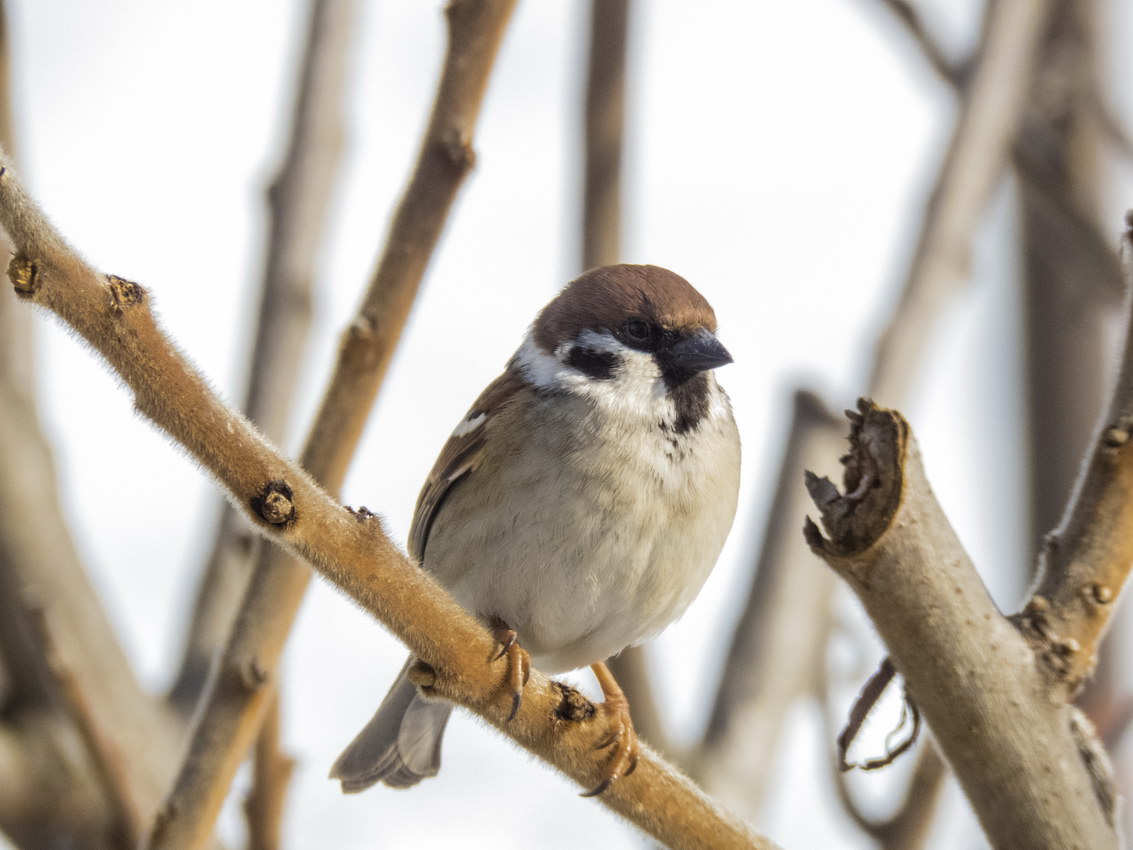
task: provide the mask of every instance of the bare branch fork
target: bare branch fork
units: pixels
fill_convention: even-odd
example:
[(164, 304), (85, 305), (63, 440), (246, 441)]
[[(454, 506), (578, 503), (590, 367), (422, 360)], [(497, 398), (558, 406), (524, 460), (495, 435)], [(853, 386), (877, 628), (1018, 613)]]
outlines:
[[(771, 751), (786, 710), (794, 700), (817, 689), (829, 630), (829, 600), (833, 597), (834, 577), (816, 564), (796, 533), (810, 504), (801, 482), (801, 470), (818, 467), (840, 450), (842, 433), (818, 399), (800, 394), (772, 510), (766, 522), (763, 546), (749, 599), (735, 631), (713, 711), (694, 773), (711, 791), (746, 814), (757, 812), (767, 784), (770, 761), (745, 758), (746, 754)], [(948, 60), (917, 16), (915, 7), (904, 0), (883, 0), (922, 43), (942, 74), (954, 82), (963, 77), (959, 116), (924, 213), (918, 243), (893, 314), (877, 334), (867, 393), (887, 404), (901, 405), (923, 362), (923, 351), (949, 299), (960, 291), (973, 237), (1017, 137), (1049, 7), (1047, 0), (989, 4), (979, 56), (963, 65)], [(915, 824), (927, 824), (936, 796), (930, 789), (942, 775), (936, 756), (926, 753), (917, 796), (908, 797), (911, 807), (890, 824), (870, 824), (870, 834), (901, 850), (923, 843), (926, 830), (914, 841)]]
[[(146, 291), (136, 283), (95, 272), (70, 249), (23, 190), (5, 157), (0, 163), (0, 222), (10, 235), (17, 252), (8, 272), (20, 296), (55, 313), (107, 360), (133, 392), (137, 409), (187, 450), (212, 473), (260, 532), (309, 564), (400, 637), (431, 669), (419, 680), (431, 693), (469, 708), (521, 745), (583, 785), (595, 784), (602, 765), (594, 750), (607, 732), (590, 705), (575, 692), (533, 670), (519, 714), (507, 723), (511, 702), (504, 686), (505, 664), (492, 661), (498, 650), (487, 630), (396, 548), (373, 516), (355, 514), (339, 506), (299, 466), (285, 460), (241, 415), (225, 407), (155, 323)], [(646, 749), (636, 771), (603, 793), (601, 801), (665, 844), (677, 847), (772, 847), (770, 842), (724, 811), (684, 777)], [(226, 687), (249, 690), (260, 684), (262, 672), (252, 658), (240, 677), (235, 670)]]
[(1062, 526), (1047, 539), (1035, 592), (1021, 614), (1008, 618), (998, 612), (930, 490), (909, 425), (897, 413), (863, 401), (851, 419), (851, 453), (845, 460), (845, 495), (827, 480), (811, 476), (808, 485), (822, 515), (827, 537), (810, 521), (806, 535), (812, 547), (855, 591), (886, 643), (912, 697), (920, 707), (994, 846), (1116, 848), (1113, 792), (1104, 755), (1083, 718), (1070, 702), (1095, 667), (1097, 651), (1133, 561), (1133, 215), (1128, 215), (1122, 242), (1130, 318), (1118, 381), (1088, 462)]

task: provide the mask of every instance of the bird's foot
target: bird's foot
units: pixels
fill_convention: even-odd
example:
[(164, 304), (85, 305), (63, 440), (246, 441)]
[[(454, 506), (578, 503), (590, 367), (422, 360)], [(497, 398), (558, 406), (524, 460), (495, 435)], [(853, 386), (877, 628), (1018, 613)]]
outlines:
[(639, 752), (639, 742), (632, 720), (627, 699), (611, 673), (605, 664), (595, 664), (591, 667), (605, 696), (600, 709), (608, 725), (607, 735), (596, 744), (596, 749), (611, 748), (602, 781), (594, 788), (580, 795), (586, 797), (597, 796), (607, 790), (613, 782), (622, 777), (630, 775), (636, 769)]
[(512, 696), (512, 707), (507, 720), (511, 721), (517, 714), (521, 704), (523, 689), (529, 679), (530, 671), (530, 655), (519, 645), (517, 632), (512, 629), (500, 617), (492, 617), (490, 622), (494, 637), (503, 647), (493, 660), (506, 657), (508, 666), (506, 685)]

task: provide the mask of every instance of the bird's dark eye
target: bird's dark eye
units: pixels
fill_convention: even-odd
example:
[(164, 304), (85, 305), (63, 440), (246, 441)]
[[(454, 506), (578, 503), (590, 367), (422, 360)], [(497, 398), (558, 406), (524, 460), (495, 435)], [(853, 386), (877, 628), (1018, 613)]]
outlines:
[(647, 342), (652, 338), (654, 329), (652, 325), (643, 319), (635, 318), (631, 318), (626, 320), (622, 325), (621, 329), (628, 342), (639, 344)]

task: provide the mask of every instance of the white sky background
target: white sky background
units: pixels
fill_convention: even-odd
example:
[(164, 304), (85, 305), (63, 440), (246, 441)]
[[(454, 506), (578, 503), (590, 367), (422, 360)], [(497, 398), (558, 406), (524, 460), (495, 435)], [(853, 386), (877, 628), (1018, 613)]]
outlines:
[[(843, 405), (860, 391), (874, 333), (903, 275), (925, 196), (952, 125), (953, 101), (871, 0), (694, 4), (649, 0), (633, 10), (624, 260), (665, 265), (690, 279), (713, 303), (735, 364), (719, 373), (734, 402), (745, 445), (743, 499), (731, 541), (694, 609), (657, 641), (657, 676), (678, 741), (696, 740), (757, 542), (779, 458), (792, 389), (803, 380)], [(281, 154), (307, 2), (204, 0), (196, 3), (23, 1), (11, 3), (19, 161), (34, 193), (66, 236), (98, 267), (149, 286), (166, 328), (227, 398), (239, 398), (265, 235), (264, 189)], [(491, 83), (477, 138), (478, 167), (462, 191), (343, 496), (382, 513), (396, 538), (404, 540), (416, 494), (441, 444), (477, 393), (502, 367), (539, 307), (576, 273), (581, 93), (587, 4), (569, 0), (522, 1)], [(458, 712), (448, 732), (442, 774), (408, 793), (379, 789), (346, 798), (324, 777), (332, 759), (371, 714), (404, 659), (400, 645), (338, 594), (315, 582), (289, 646), (284, 676), (287, 746), (299, 759), (285, 829), (292, 847), (576, 847), (640, 847), (643, 840), (570, 784)], [(157, 689), (167, 685), (217, 505), (215, 486), (132, 412), (130, 399), (96, 360), (48, 320), (40, 323), (44, 418), (58, 453), (71, 528), (143, 677)], [(1016, 566), (1022, 531), (1019, 422), (1003, 401), (1018, 398), (1012, 256), (997, 246), (1010, 238), (1010, 197), (1002, 191), (994, 221), (975, 251), (974, 282), (943, 321), (918, 398), (905, 410), (917, 431), (935, 489), (977, 564)], [(310, 358), (296, 422), (307, 422), (415, 154), (439, 69), (444, 33), (439, 2), (378, 0), (361, 4), (344, 171), (320, 277)], [(760, 828), (786, 847), (865, 847), (829, 801), (826, 755), (811, 713), (802, 712)], [(958, 50), (969, 44), (980, 4), (931, 2), (927, 14)], [(938, 845), (977, 841), (963, 817)], [(1108, 27), (1116, 44), (1133, 42), (1126, 13)], [(230, 805), (222, 830), (237, 845), (243, 823)], [(1133, 195), (1113, 193), (1113, 230)]]

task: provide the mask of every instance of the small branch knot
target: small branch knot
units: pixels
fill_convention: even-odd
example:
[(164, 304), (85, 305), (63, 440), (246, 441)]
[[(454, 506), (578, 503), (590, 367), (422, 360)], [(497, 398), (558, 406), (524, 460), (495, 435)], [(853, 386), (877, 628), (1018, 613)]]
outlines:
[(287, 527), (297, 519), (297, 511), (292, 499), (294, 491), (283, 481), (271, 481), (266, 484), (260, 494), (251, 500), (251, 506), (254, 512), (265, 521), (273, 525)]
[(252, 657), (248, 662), (241, 666), (241, 679), (244, 685), (251, 691), (257, 690), (267, 682), (269, 677), (269, 672), (262, 664), (258, 657)]
[(407, 669), (406, 674), (407, 679), (418, 688), (425, 689), (431, 688), (436, 684), (437, 675), (434, 668), (421, 660), (417, 660)]
[(1089, 586), (1089, 593), (1090, 597), (1096, 604), (1105, 605), (1113, 601), (1114, 597), (1113, 589), (1108, 586), (1094, 583)]
[(24, 296), (32, 296), (38, 289), (40, 284), (37, 265), (25, 256), (17, 255), (10, 262), (8, 268), (8, 275), (17, 294)]
[(1103, 441), (1106, 447), (1111, 448), (1119, 448), (1125, 445), (1129, 440), (1130, 434), (1126, 428), (1118, 427), (1112, 427), (1105, 430), (1103, 437)]
[(356, 509), (350, 506), (345, 506), (345, 508), (354, 518), (360, 522), (365, 522), (376, 518), (377, 515), (366, 507), (362, 506)]
[(575, 689), (557, 681), (551, 681), (552, 687), (560, 692), (560, 700), (553, 712), (554, 718), (568, 722), (581, 722), (591, 718), (597, 713), (594, 705)]
[(442, 145), (442, 150), (447, 159), (460, 171), (469, 171), (475, 166), (476, 155), (469, 135), (457, 129), (453, 129), (445, 134)]
[(114, 275), (107, 275), (107, 279), (113, 304), (117, 312), (121, 313), (127, 308), (144, 302), (146, 298), (146, 291), (141, 285)]

